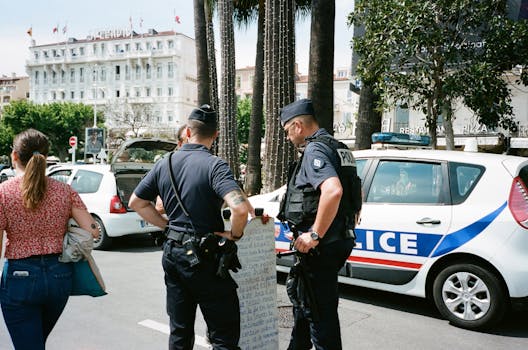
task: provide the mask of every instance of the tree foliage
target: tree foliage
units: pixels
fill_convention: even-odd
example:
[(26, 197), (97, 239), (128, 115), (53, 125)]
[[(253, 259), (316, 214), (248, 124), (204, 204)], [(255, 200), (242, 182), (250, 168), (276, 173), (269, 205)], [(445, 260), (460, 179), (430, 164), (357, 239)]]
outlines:
[(78, 136), (83, 135), (86, 127), (92, 126), (93, 120), (93, 108), (84, 104), (68, 103), (35, 104), (24, 100), (20, 101), (14, 101), (5, 107), (2, 120), (0, 126), (0, 154), (9, 154), (10, 150), (4, 149), (11, 144), (15, 135), (29, 128), (34, 128), (42, 132), (48, 136), (51, 144), (50, 153), (56, 155), (64, 162), (68, 154), (68, 140), (70, 136)]
[[(515, 126), (512, 114), (510, 91), (503, 77), (503, 73), (522, 61), (526, 62), (526, 42), (525, 23), (514, 23), (506, 17), (506, 0), (426, 0), (422, 1), (402, 0), (357, 0), (354, 13), (349, 15), (349, 24), (364, 25), (365, 35), (354, 40), (354, 47), (361, 57), (358, 69), (360, 76), (366, 81), (373, 81), (376, 89), (390, 104), (405, 103), (410, 107), (421, 110), (426, 114), (426, 123), (435, 145), (437, 120), (440, 115), (446, 122), (450, 120), (454, 103), (460, 101), (474, 111), (480, 123), (493, 128), (498, 126), (509, 129)], [(524, 52), (524, 56), (520, 55), (515, 51)]]

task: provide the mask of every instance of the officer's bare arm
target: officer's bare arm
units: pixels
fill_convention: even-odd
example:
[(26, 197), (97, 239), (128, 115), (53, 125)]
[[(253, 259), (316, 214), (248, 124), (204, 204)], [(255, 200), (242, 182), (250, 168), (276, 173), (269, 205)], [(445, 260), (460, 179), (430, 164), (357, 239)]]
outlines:
[(343, 191), (341, 183), (338, 177), (330, 177), (321, 183), (320, 188), (321, 193), (316, 218), (313, 227), (313, 231), (316, 231), (322, 238), (330, 226), (336, 215), (338, 210)]
[(144, 219), (148, 222), (154, 225), (163, 229), (167, 226), (168, 220), (161, 215), (155, 208), (153, 204), (149, 201), (138, 197), (133, 193), (130, 198), (129, 203), (129, 207), (135, 211)]
[(247, 223), (248, 217), (248, 213), (252, 212), (253, 209), (243, 192), (240, 190), (234, 190), (225, 195), (224, 199), (226, 203), (229, 207), (231, 211), (231, 238), (236, 240), (242, 237), (244, 229)]

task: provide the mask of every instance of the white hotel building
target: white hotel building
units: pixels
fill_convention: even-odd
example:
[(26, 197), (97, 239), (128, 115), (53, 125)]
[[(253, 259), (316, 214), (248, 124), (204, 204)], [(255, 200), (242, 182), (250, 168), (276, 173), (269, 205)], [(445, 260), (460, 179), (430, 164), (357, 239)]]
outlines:
[[(127, 29), (100, 30), (84, 39), (69, 38), (68, 41), (38, 46), (34, 44), (30, 47), (31, 57), (27, 62), (26, 69), (30, 79), (30, 100), (36, 103), (45, 103), (66, 101), (96, 106), (97, 112), (107, 111), (114, 106), (126, 104), (148, 106), (148, 115), (143, 117), (148, 121), (144, 131), (156, 135), (160, 133), (169, 134), (185, 121), (190, 112), (197, 104), (197, 89), (195, 47), (194, 39), (173, 31), (156, 32), (153, 28), (144, 34), (138, 34)], [(126, 126), (118, 124), (107, 112), (105, 116), (106, 128), (121, 128)]]

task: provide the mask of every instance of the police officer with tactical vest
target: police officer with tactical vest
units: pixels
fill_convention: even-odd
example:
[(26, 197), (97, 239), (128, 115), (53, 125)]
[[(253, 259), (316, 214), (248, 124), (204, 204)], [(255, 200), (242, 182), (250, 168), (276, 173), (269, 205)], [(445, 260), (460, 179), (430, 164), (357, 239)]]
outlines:
[[(302, 279), (303, 287), (299, 293), (309, 297), (307, 301), (294, 301), (294, 325), (288, 350), (311, 349), (313, 345), (317, 349), (335, 350), (342, 348), (338, 315), (338, 272), (349, 256), (354, 245), (354, 228), (361, 205), (361, 184), (356, 172), (356, 167), (352, 154), (344, 144), (337, 142), (325, 129), (320, 128), (315, 118), (312, 101), (308, 99), (301, 99), (286, 106), (281, 110), (280, 121), (288, 139), (299, 149), (304, 148), (301, 158), (290, 168), (286, 193), (281, 204), (279, 219), (287, 221), (294, 235), (294, 247), (298, 254), (297, 259), (302, 259)], [(311, 309), (307, 313), (306, 306)]]
[[(162, 161), (158, 162), (139, 184), (132, 195), (129, 205), (144, 219), (168, 232), (168, 239), (164, 242), (162, 264), (164, 269), (167, 295), (167, 311), (170, 318), (169, 349), (192, 349), (194, 342), (194, 326), (196, 309), (199, 304), (208, 328), (208, 338), (214, 349), (237, 349), (240, 333), (240, 313), (236, 284), (227, 270), (235, 270), (240, 267), (237, 257), (235, 241), (242, 237), (249, 213), (254, 211), (236, 181), (226, 162), (210, 153), (210, 148), (218, 134), (216, 113), (206, 105), (192, 111), (188, 119), (186, 134), (189, 142)], [(231, 209), (231, 230), (225, 232), (220, 210), (224, 201)], [(152, 203), (159, 194), (164, 204), (169, 221), (159, 214)]]

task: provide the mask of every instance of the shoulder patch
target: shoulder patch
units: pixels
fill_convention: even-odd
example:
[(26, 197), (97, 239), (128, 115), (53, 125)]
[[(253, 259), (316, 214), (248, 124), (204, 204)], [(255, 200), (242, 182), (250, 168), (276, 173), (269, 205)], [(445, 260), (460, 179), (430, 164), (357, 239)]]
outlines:
[(316, 158), (313, 160), (313, 164), (314, 168), (321, 168), (323, 166), (324, 162), (321, 160)]

